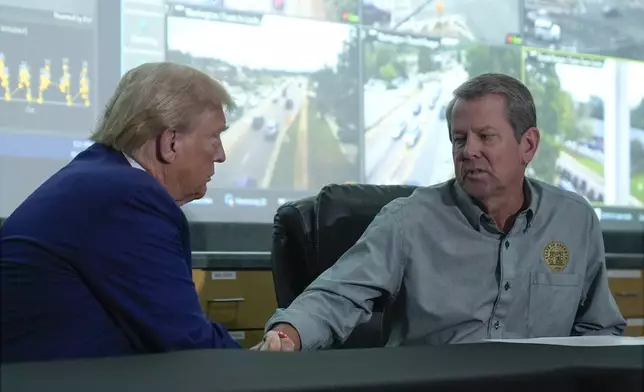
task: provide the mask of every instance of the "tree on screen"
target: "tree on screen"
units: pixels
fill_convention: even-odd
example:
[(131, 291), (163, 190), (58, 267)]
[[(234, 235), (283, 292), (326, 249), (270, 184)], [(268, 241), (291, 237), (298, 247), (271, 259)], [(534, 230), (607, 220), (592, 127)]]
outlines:
[(630, 145), (631, 151), (630, 150), (631, 158), (631, 171), (632, 175), (638, 175), (644, 173), (644, 144), (639, 140), (632, 140)]
[(364, 67), (363, 74), (365, 82), (372, 79), (382, 80), (389, 83), (399, 77), (404, 77), (404, 68), (399, 60), (399, 53), (400, 47), (390, 44), (371, 41), (365, 43), (365, 47), (363, 61)]
[(326, 115), (332, 116), (340, 128), (355, 129), (358, 133), (359, 109), (359, 92), (362, 88), (358, 79), (359, 71), (359, 46), (357, 40), (357, 29), (354, 29), (354, 34), (351, 39), (344, 44), (344, 50), (339, 53), (337, 67), (334, 69), (326, 67), (315, 73), (311, 77), (316, 86), (315, 91), (319, 109)]
[(465, 68), (468, 73), (470, 78), (485, 73), (500, 73), (515, 77), (517, 79), (521, 77), (521, 51), (520, 47), (510, 46), (487, 46), (479, 44), (466, 45), (465, 52)]
[(631, 113), (631, 127), (639, 129), (644, 130), (644, 99), (642, 99), (639, 105), (632, 110)]
[(556, 165), (560, 152), (562, 142), (569, 139), (574, 133), (575, 112), (571, 94), (561, 89), (559, 77), (556, 72), (555, 64), (535, 61), (527, 58), (524, 82), (531, 91), (537, 110), (538, 125), (541, 131), (542, 138), (538, 153), (532, 164), (536, 176), (544, 181), (552, 183), (556, 177)]
[(589, 105), (591, 110), (590, 117), (600, 120), (604, 120), (604, 103), (602, 98), (594, 95), (589, 98), (588, 106)]
[(389, 83), (397, 79), (407, 79), (411, 77), (410, 73), (414, 72), (423, 73), (434, 71), (439, 69), (439, 65), (433, 59), (433, 53), (431, 49), (420, 46), (402, 45), (396, 45), (388, 43), (383, 43), (368, 39), (364, 44), (363, 69), (364, 82), (375, 79)]
[(418, 69), (419, 73), (428, 73), (434, 71), (439, 71), (441, 67), (439, 63), (434, 60), (433, 56), (434, 52), (430, 48), (420, 47), (418, 49)]
[[(637, 139), (633, 139), (631, 142), (631, 171), (634, 176), (637, 175), (644, 174), (644, 143)], [(644, 99), (642, 99), (639, 105), (631, 111), (630, 119), (631, 127), (640, 130), (644, 130)]]

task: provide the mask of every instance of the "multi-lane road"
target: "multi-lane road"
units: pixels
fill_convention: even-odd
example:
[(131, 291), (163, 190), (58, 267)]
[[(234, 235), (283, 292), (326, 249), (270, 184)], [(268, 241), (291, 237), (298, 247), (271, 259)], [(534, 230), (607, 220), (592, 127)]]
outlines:
[(368, 133), (373, 127), (378, 125), (390, 113), (392, 109), (400, 106), (408, 101), (414, 95), (419, 92), (418, 87), (418, 83), (407, 82), (394, 89), (388, 89), (384, 87), (375, 87), (373, 88), (365, 87), (363, 100), (364, 104), (364, 127)]
[[(367, 181), (374, 184), (405, 184), (430, 185), (449, 179), (453, 174), (451, 155), (451, 145), (443, 109), (452, 97), (452, 91), (467, 79), (468, 75), (463, 69), (457, 67), (438, 76), (435, 80), (426, 82), (423, 88), (408, 96), (407, 100), (399, 106), (377, 125), (365, 134), (365, 166)], [(410, 143), (409, 135), (418, 132), (417, 143)], [(397, 131), (403, 123), (406, 129), (397, 139)], [(434, 105), (429, 105), (435, 98), (436, 93), (440, 94)], [(369, 110), (366, 106), (365, 111)]]
[[(551, 44), (558, 48), (570, 51), (644, 60), (644, 7), (617, 7), (624, 2), (603, 0), (601, 1), (595, 0), (582, 2), (584, 6), (571, 10), (560, 10), (547, 7), (544, 1), (533, 1), (531, 6), (536, 8), (526, 10), (530, 12), (541, 13), (561, 27), (561, 41), (552, 43), (544, 42), (535, 39), (528, 34), (525, 41), (526, 45), (539, 46), (547, 46)], [(617, 14), (605, 14), (603, 9), (608, 6), (616, 6)]]
[[(281, 173), (274, 173), (275, 165), (285, 138), (286, 132), (295, 119), (306, 97), (307, 89), (304, 79), (293, 79), (288, 81), (271, 96), (244, 114), (241, 118), (234, 122), (222, 136), (222, 140), (227, 153), (227, 159), (225, 164), (217, 166), (217, 172), (211, 183), (212, 187), (222, 188), (267, 187), (271, 180)], [(253, 127), (253, 121), (258, 118), (263, 118), (261, 126)], [(271, 129), (275, 124), (275, 130)]]
[[(429, 33), (436, 33), (448, 35), (454, 38), (471, 39), (493, 44), (504, 44), (508, 33), (517, 34), (521, 33), (520, 15), (521, 9), (519, 0), (409, 0), (374, 0), (373, 4), (391, 7), (391, 24), (387, 27), (406, 32)], [(442, 6), (442, 13), (438, 12), (440, 7), (439, 2)]]

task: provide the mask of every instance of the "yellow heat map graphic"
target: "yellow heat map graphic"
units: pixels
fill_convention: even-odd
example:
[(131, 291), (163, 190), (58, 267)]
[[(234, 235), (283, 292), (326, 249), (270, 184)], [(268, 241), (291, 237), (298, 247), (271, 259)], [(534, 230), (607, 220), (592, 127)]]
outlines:
[(50, 60), (44, 60), (38, 80), (34, 82), (30, 65), (24, 61), (20, 63), (15, 82), (11, 71), (8, 67), (4, 54), (0, 52), (0, 88), (2, 88), (2, 99), (8, 102), (13, 101), (41, 104), (54, 103), (58, 104), (62, 102), (49, 102), (44, 99), (44, 93), (52, 88), (57, 88), (63, 99), (62, 103), (68, 106), (90, 106), (90, 81), (88, 73), (88, 65), (86, 61), (82, 62), (78, 79), (74, 80), (70, 72), (69, 60), (64, 58), (55, 70), (59, 76), (56, 82), (52, 73), (52, 64)]

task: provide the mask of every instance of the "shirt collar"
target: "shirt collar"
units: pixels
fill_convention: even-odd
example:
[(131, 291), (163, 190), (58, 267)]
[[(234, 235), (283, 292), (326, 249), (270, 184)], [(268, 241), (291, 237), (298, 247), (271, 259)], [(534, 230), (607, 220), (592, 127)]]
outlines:
[[(465, 191), (458, 183), (457, 181), (454, 181), (453, 185), (456, 203), (470, 224), (477, 230), (480, 228), (483, 219), (489, 219), (489, 218), (478, 205)], [(539, 197), (538, 193), (535, 188), (530, 179), (524, 179), (524, 193), (527, 199), (527, 203), (524, 203), (521, 214), (525, 214), (526, 220), (526, 229), (531, 225), (538, 207)]]
[(146, 171), (145, 170), (137, 161), (136, 162), (133, 158), (126, 154), (123, 154), (129, 163), (132, 167), (138, 169)]

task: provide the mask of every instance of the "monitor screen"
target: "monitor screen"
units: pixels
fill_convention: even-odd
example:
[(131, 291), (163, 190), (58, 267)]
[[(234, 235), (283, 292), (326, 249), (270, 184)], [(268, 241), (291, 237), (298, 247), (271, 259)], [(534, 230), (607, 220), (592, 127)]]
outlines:
[(534, 98), (541, 132), (541, 141), (537, 155), (529, 168), (529, 174), (544, 181), (579, 194), (595, 205), (607, 205), (642, 206), (644, 202), (644, 132), (642, 128), (642, 115), (644, 108), (644, 63), (635, 62), (597, 56), (524, 47), (523, 54), (525, 64), (523, 77)]
[(120, 47), (111, 37), (118, 36), (118, 28), (111, 24), (119, 15), (119, 7), (104, 7), (104, 3), (96, 0), (63, 0), (54, 2), (43, 0), (0, 0), (0, 217), (6, 217), (40, 184), (90, 144), (86, 140), (105, 101), (118, 81), (119, 75), (113, 71), (119, 68)]
[(222, 136), (228, 159), (219, 166), (204, 198), (183, 206), (189, 220), (197, 222), (271, 222), (277, 208), (285, 202), (315, 194), (327, 183), (405, 184), (428, 187), (454, 177), (446, 109), (455, 88), (469, 78), (489, 71), (509, 74), (524, 81), (534, 95), (541, 132), (540, 148), (527, 174), (581, 195), (594, 205), (603, 220), (644, 223), (644, 214), (632, 212), (644, 206), (644, 24), (644, 3), (516, 0), (498, 1), (447, 0), (435, 1), (395, 0), (63, 0), (0, 0), (0, 218), (8, 216), (35, 188), (89, 145), (88, 137), (122, 74), (145, 62), (170, 61), (192, 66), (221, 81), (236, 101), (238, 108), (226, 114), (229, 128)]
[(524, 0), (524, 7), (523, 40), (526, 45), (544, 47), (563, 51), (644, 60), (644, 6), (640, 0), (615, 1), (587, 1), (565, 0), (554, 1), (532, 0)]
[[(221, 136), (227, 151), (227, 162), (218, 167), (216, 177), (205, 198), (189, 204), (184, 208), (192, 220), (234, 219), (257, 219), (254, 214), (261, 210), (267, 212), (269, 220), (281, 201), (314, 192), (329, 183), (356, 182), (360, 180), (359, 121), (360, 110), (358, 29), (355, 25), (269, 14), (197, 8), (181, 4), (168, 6), (166, 26), (167, 36), (166, 60), (197, 68), (222, 81), (237, 102), (237, 109), (228, 115), (229, 129)], [(202, 37), (213, 37), (206, 45)]]

